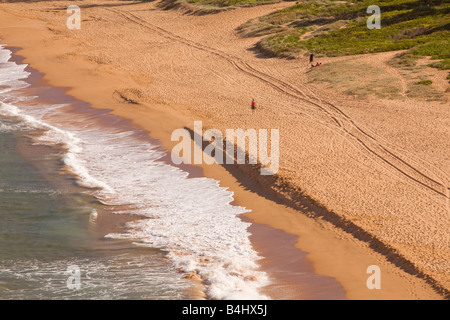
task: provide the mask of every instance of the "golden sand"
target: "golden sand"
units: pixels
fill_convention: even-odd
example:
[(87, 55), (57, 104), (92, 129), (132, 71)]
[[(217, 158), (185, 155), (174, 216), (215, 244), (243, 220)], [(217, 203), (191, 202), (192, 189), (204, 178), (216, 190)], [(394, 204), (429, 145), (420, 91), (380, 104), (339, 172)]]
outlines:
[[(183, 11), (162, 11), (153, 3), (88, 0), (0, 4), (0, 37), (5, 45), (20, 47), (26, 63), (45, 74), (45, 78), (51, 85), (69, 88), (67, 93), (98, 108), (107, 108), (145, 129), (168, 149), (174, 146), (169, 137), (174, 129), (193, 126), (194, 120), (202, 120), (205, 128), (216, 128), (223, 131), (227, 128), (276, 128), (280, 130), (280, 169), (277, 176), (263, 178), (245, 166), (231, 171), (217, 165), (201, 165), (205, 175), (216, 179), (235, 193), (236, 203), (253, 210), (246, 216), (256, 223), (265, 224), (299, 237), (295, 246), (307, 252), (315, 272), (335, 278), (343, 285), (349, 299), (440, 299), (450, 290), (449, 176), (450, 126), (448, 104), (415, 100), (408, 98), (392, 100), (360, 100), (343, 94), (322, 84), (307, 84), (308, 61), (259, 58), (252, 49), (258, 38), (239, 38), (236, 27), (251, 19), (290, 5), (286, 3), (239, 9), (203, 16), (185, 15)], [(66, 29), (66, 7), (77, 3), (83, 12), (81, 30)], [(382, 290), (368, 290), (366, 268), (378, 264), (382, 273)], [(363, 56), (366, 62), (385, 69), (386, 54)], [(273, 297), (285, 297), (279, 289), (267, 288)], [(257, 110), (253, 115), (249, 105), (253, 97), (257, 102)], [(393, 77), (400, 76), (390, 69)]]

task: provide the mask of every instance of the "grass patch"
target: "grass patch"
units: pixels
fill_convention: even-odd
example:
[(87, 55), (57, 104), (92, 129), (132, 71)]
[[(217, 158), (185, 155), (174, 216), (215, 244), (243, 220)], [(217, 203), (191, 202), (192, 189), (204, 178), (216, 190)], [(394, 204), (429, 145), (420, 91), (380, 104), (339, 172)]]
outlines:
[(431, 56), (431, 59), (435, 60), (439, 60), (441, 61), (430, 64), (429, 66), (437, 68), (441, 70), (450, 70), (450, 64), (450, 36), (446, 38), (448, 38), (449, 40), (437, 41), (433, 41), (420, 46), (412, 50), (412, 54), (418, 56)]
[(298, 38), (304, 34), (307, 31), (303, 29), (299, 29), (294, 32), (288, 32), (282, 33), (274, 37), (269, 37), (261, 40), (257, 45), (260, 49), (264, 50), (268, 48), (267, 53), (270, 55), (282, 56), (287, 57), (295, 57), (304, 50), (297, 45)]
[(401, 83), (398, 79), (387, 76), (384, 69), (361, 63), (359, 58), (351, 58), (345, 61), (337, 62), (326, 64), (320, 67), (312, 68), (308, 71), (308, 82), (318, 82), (327, 83), (329, 88), (340, 90), (349, 95), (357, 96), (359, 98), (369, 98), (373, 96), (378, 98), (387, 99), (398, 99), (402, 98), (401, 93)]
[[(306, 0), (293, 6), (250, 21), (240, 27), (239, 30), (243, 36), (268, 35), (257, 45), (265, 52), (278, 56), (295, 56), (302, 52), (335, 56), (350, 55), (400, 50), (410, 50), (412, 63), (414, 57), (429, 56), (438, 61), (432, 65), (443, 70), (450, 69), (450, 2), (445, 0), (356, 0), (352, 1), (322, 0)], [(381, 29), (368, 29), (366, 23), (369, 16), (366, 11), (370, 5), (379, 5), (381, 12)]]
[(264, 4), (280, 2), (282, 0), (186, 0), (186, 2), (199, 5), (216, 7), (220, 8), (227, 7), (233, 7), (252, 6)]
[(444, 93), (437, 90), (431, 87), (431, 83), (427, 84), (429, 80), (420, 81), (415, 83), (408, 83), (408, 89), (407, 93), (408, 97), (428, 101), (432, 101), (447, 102), (447, 100)]
[(308, 83), (321, 83), (325, 84), (327, 88), (342, 92), (346, 94), (354, 96), (360, 99), (369, 99), (373, 97), (392, 100), (410, 98), (425, 101), (434, 101), (446, 103), (448, 100), (445, 94), (437, 89), (433, 86), (433, 81), (426, 78), (430, 76), (424, 73), (426, 65), (416, 65), (417, 57), (408, 52), (404, 52), (395, 56), (388, 64), (399, 68), (403, 78), (407, 81), (407, 84), (405, 92), (400, 78), (391, 76), (387, 71), (385, 66), (375, 65), (364, 63), (364, 57), (353, 57), (325, 64), (320, 67), (311, 68), (307, 73)]
[[(400, 53), (394, 56), (388, 63), (390, 65), (397, 68), (408, 83), (407, 85), (408, 89), (406, 92), (406, 96), (416, 99), (430, 101), (434, 101), (447, 102), (447, 97), (433, 86), (433, 81), (428, 79), (429, 76), (426, 71), (426, 65), (416, 63), (420, 56), (411, 52), (412, 50)], [(447, 79), (450, 80), (450, 73)], [(437, 62), (438, 66), (439, 62)]]
[(419, 58), (419, 56), (411, 54), (412, 53), (407, 51), (399, 54), (398, 54), (388, 62), (391, 66), (405, 70), (416, 72), (424, 68), (422, 67), (417, 66), (417, 61)]
[(432, 80), (423, 80), (418, 82), (414, 83), (417, 85), (431, 85), (433, 83)]
[(284, 0), (162, 0), (156, 5), (165, 10), (180, 8), (184, 8), (185, 9), (192, 14), (196, 14), (200, 15), (207, 14), (213, 14), (232, 9), (238, 7), (248, 7), (267, 4), (278, 3)]

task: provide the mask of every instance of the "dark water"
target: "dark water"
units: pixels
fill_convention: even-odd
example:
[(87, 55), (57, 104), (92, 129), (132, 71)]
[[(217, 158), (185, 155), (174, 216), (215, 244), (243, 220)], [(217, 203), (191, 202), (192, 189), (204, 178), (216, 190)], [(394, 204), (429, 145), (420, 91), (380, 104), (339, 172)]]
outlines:
[[(65, 152), (60, 148), (38, 145), (33, 142), (33, 137), (41, 134), (41, 130), (28, 128), (18, 119), (0, 116), (0, 299), (117, 299), (182, 299), (188, 297), (188, 283), (169, 267), (164, 253), (156, 249), (135, 247), (130, 242), (103, 238), (104, 233), (112, 230), (104, 230), (98, 227), (98, 221), (92, 213), (100, 212), (102, 217), (114, 219), (101, 204), (74, 183), (74, 178), (63, 170), (61, 157)], [(74, 266), (80, 270), (80, 290), (68, 289), (67, 280), (75, 274), (68, 272), (68, 268)], [(78, 283), (72, 277), (69, 285)]]
[(168, 262), (166, 253), (158, 249), (133, 245), (132, 241), (104, 238), (110, 232), (123, 232), (127, 221), (134, 220), (129, 216), (111, 214), (114, 208), (101, 204), (89, 189), (78, 186), (76, 176), (69, 172), (63, 163), (68, 150), (65, 145), (56, 143), (45, 145), (38, 138), (49, 131), (47, 127), (40, 125), (38, 120), (24, 115), (13, 115), (17, 105), (33, 105), (34, 95), (45, 88), (32, 88), (24, 81), (30, 74), (25, 67), (10, 61), (11, 52), (0, 45), (0, 299), (184, 299), (189, 297), (191, 283), (184, 279)]
[[(38, 130), (28, 130), (22, 129), (8, 132), (0, 132), (0, 212), (1, 216), (0, 233), (0, 255), (2, 260), (41, 257), (42, 259), (67, 258), (78, 254), (94, 234), (86, 234), (87, 224), (91, 209), (86, 205), (93, 201), (68, 184), (67, 177), (62, 176), (58, 167), (59, 159), (59, 152), (48, 147), (33, 145), (30, 136), (39, 134)], [(7, 126), (16, 127), (21, 124), (13, 119), (0, 118), (0, 122)], [(52, 254), (48, 256), (49, 250)]]

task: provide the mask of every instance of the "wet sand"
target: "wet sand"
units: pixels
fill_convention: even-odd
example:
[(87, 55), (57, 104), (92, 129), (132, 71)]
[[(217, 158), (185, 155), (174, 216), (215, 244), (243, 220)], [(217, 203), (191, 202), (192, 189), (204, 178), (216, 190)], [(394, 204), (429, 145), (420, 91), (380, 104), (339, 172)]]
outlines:
[[(253, 211), (245, 216), (254, 222), (252, 240), (256, 249), (268, 255), (261, 265), (279, 281), (266, 290), (276, 298), (286, 299), (286, 291), (292, 292), (292, 298), (313, 297), (315, 292), (304, 293), (304, 283), (285, 290), (280, 289), (287, 282), (295, 282), (296, 267), (292, 267), (289, 257), (294, 243), (291, 236), (269, 232), (280, 242), (275, 256), (272, 240), (264, 236), (268, 231), (262, 226), (258, 232), (258, 224), (268, 225), (296, 237), (295, 247), (308, 253), (307, 259), (315, 273), (335, 278), (344, 288), (348, 299), (438, 299), (442, 297), (435, 290), (446, 293), (448, 280), (448, 227), (445, 195), (436, 195), (443, 185), (428, 186), (423, 176), (415, 179), (422, 183), (403, 183), (404, 175), (390, 173), (392, 166), (378, 165), (380, 154), (374, 159), (368, 158), (348, 136), (352, 135), (364, 143), (371, 143), (372, 151), (382, 147), (368, 137), (363, 126), (370, 126), (370, 131), (394, 130), (393, 126), (376, 128), (376, 123), (367, 124), (364, 111), (356, 108), (342, 96), (336, 95), (335, 100), (359, 121), (358, 125), (345, 113), (324, 108), (330, 96), (325, 90), (321, 99), (304, 84), (293, 99), (293, 86), (305, 75), (292, 61), (256, 58), (249, 49), (256, 39), (239, 39), (232, 30), (247, 19), (264, 14), (287, 5), (281, 4), (235, 10), (210, 17), (188, 17), (177, 11), (159, 11), (154, 5), (123, 2), (108, 2), (108, 8), (94, 7), (84, 8), (85, 23), (80, 31), (65, 30), (65, 5), (75, 3), (58, 1), (27, 4), (2, 4), (0, 37), (9, 45), (21, 47), (20, 54), (26, 57), (24, 61), (45, 74), (45, 78), (52, 86), (68, 88), (67, 93), (100, 109), (112, 109), (112, 113), (130, 120), (161, 142), (163, 147), (170, 150), (175, 144), (169, 140), (173, 129), (186, 127), (192, 129), (194, 120), (202, 120), (209, 128), (279, 128), (283, 140), (280, 149), (281, 170), (276, 178), (287, 183), (277, 185), (291, 189), (271, 190), (267, 182), (245, 168), (200, 165), (204, 175), (216, 179), (235, 193), (236, 203)], [(447, 142), (441, 139), (444, 128), (429, 147), (435, 150), (433, 162), (440, 170), (428, 176), (447, 172), (445, 162), (439, 163), (448, 151)], [(382, 273), (382, 290), (367, 290), (367, 267), (374, 264), (380, 266)], [(247, 108), (246, 96), (259, 95), (257, 118)], [(432, 211), (433, 221), (423, 221), (424, 207)], [(218, 29), (221, 20), (228, 23), (225, 32), (204, 32)], [(330, 119), (321, 117), (331, 113), (341, 128), (334, 128)], [(298, 251), (297, 261), (307, 269), (302, 251)], [(134, 35), (126, 44), (119, 39), (127, 36), (125, 28)], [(229, 63), (240, 65), (244, 72), (229, 69)], [(284, 81), (266, 79), (271, 74), (277, 77), (282, 74)], [(311, 104), (322, 108), (320, 112), (302, 106)], [(410, 238), (411, 228), (423, 237)], [(375, 109), (382, 118), (381, 102)], [(432, 128), (426, 128), (424, 137), (432, 134)], [(265, 81), (255, 82), (254, 74), (258, 75)], [(392, 134), (392, 140), (397, 143), (402, 139)], [(410, 112), (405, 105), (398, 104), (406, 112)], [(406, 148), (416, 147), (408, 141)], [(287, 270), (280, 276), (278, 269)], [(400, 194), (394, 190), (403, 187)], [(314, 282), (319, 288), (321, 281)]]
[[(38, 98), (33, 99), (33, 104), (47, 106), (57, 104), (67, 105), (67, 112), (73, 115), (72, 121), (80, 122), (79, 116), (98, 123), (99, 127), (110, 125), (112, 120), (117, 128), (121, 128), (124, 132), (134, 128), (128, 120), (111, 115), (108, 110), (93, 109), (89, 103), (77, 99), (66, 94), (68, 88), (53, 87), (49, 85), (47, 81), (43, 79), (44, 75), (27, 65), (26, 71), (31, 73), (25, 81), (31, 85), (23, 90), (25, 95), (34, 95)], [(116, 255), (125, 252), (129, 252), (147, 254), (151, 260), (150, 252), (163, 255), (165, 254), (157, 248), (135, 246), (130, 240), (105, 238), (106, 235), (114, 233), (123, 233), (127, 231), (127, 223), (145, 218), (140, 216), (125, 214), (114, 214), (121, 211), (117, 206), (109, 206), (101, 205), (92, 197), (92, 206), (96, 207), (97, 215), (89, 224), (90, 231), (94, 234), (93, 241), (89, 243), (91, 251), (96, 251), (102, 254), (109, 253)], [(48, 153), (47, 148), (57, 149), (61, 153), (65, 153), (64, 146), (43, 146), (35, 145), (29, 150), (30, 146), (25, 145), (19, 146), (19, 150), (26, 158), (39, 157), (36, 153)], [(199, 281), (191, 279), (191, 287), (187, 289), (186, 296), (190, 299), (205, 299), (203, 284)], [(42, 166), (36, 167), (44, 176), (48, 176), (49, 169), (72, 178), (75, 188), (85, 189), (76, 185), (77, 177), (67, 168)], [(20, 64), (24, 64), (24, 57), (16, 53), (22, 48), (14, 47), (7, 47), (13, 52), (10, 61)], [(189, 167), (191, 176), (201, 176), (201, 170), (195, 167)], [(60, 121), (52, 119), (49, 123), (62, 125)], [(143, 130), (142, 135), (147, 141), (150, 136)], [(152, 145), (159, 145), (158, 141), (150, 138)], [(86, 197), (90, 197), (89, 189), (86, 189)], [(166, 257), (166, 263), (170, 263)], [(186, 169), (183, 165), (179, 167)]]
[[(252, 244), (257, 252), (264, 258), (261, 262), (262, 269), (267, 272), (271, 280), (271, 285), (264, 290), (267, 295), (279, 299), (345, 299), (345, 292), (343, 288), (335, 279), (314, 273), (311, 262), (306, 259), (306, 253), (295, 248), (296, 237), (262, 224), (253, 223), (249, 229)], [(31, 85), (25, 89), (27, 94), (33, 94), (39, 97), (32, 102), (43, 105), (65, 104), (68, 113), (73, 114), (73, 121), (80, 122), (79, 117), (88, 119), (97, 123), (98, 127), (109, 126), (113, 123), (114, 127), (126, 132), (133, 130), (141, 131), (141, 135), (144, 143), (148, 142), (149, 138), (152, 145), (160, 145), (159, 141), (150, 137), (148, 132), (138, 128), (134, 128), (130, 121), (111, 114), (109, 110), (91, 108), (89, 103), (74, 98), (66, 94), (68, 88), (52, 87), (43, 79), (44, 75), (29, 66), (25, 70), (31, 74), (26, 81)], [(145, 219), (135, 215), (114, 214), (113, 211), (121, 211), (114, 207), (103, 207), (98, 213), (95, 223), (90, 225), (99, 237), (94, 249), (109, 250), (126, 250), (133, 246), (129, 240), (103, 239), (106, 234), (126, 232), (126, 223), (140, 219)], [(192, 299), (205, 299), (203, 285), (200, 278), (187, 276), (193, 283), (190, 295)], [(197, 166), (181, 164), (176, 166), (189, 173), (189, 177), (203, 177), (203, 169)], [(14, 47), (8, 47), (13, 53), (11, 60), (19, 64), (23, 64), (25, 58), (17, 53), (22, 48)], [(160, 160), (173, 165), (171, 161), (169, 151), (162, 149), (168, 154)], [(50, 119), (52, 124), (62, 124), (56, 119)], [(247, 217), (241, 217), (245, 222), (252, 222)], [(288, 246), (281, 252), (280, 247)], [(69, 170), (66, 174), (73, 175)], [(270, 242), (265, 239), (272, 238)]]

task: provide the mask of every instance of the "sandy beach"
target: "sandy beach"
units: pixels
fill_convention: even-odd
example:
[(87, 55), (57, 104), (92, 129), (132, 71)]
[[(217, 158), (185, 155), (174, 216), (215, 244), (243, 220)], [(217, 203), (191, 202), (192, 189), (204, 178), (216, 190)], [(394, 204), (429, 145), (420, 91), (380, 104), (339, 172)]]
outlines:
[[(314, 297), (311, 287), (326, 290), (328, 284), (313, 280), (306, 288), (295, 275), (297, 267), (311, 268), (319, 275), (331, 277), (341, 284), (348, 299), (448, 299), (450, 287), (450, 188), (450, 115), (448, 102), (414, 99), (407, 96), (405, 85), (397, 99), (362, 98), (346, 94), (341, 89), (322, 83), (309, 83), (311, 71), (306, 60), (296, 59), (291, 60), (262, 57), (253, 49), (259, 38), (241, 38), (235, 29), (248, 20), (291, 5), (289, 2), (231, 10), (212, 15), (191, 15), (182, 10), (160, 10), (155, 2), (89, 1), (55, 1), (0, 3), (0, 38), (2, 44), (20, 48), (17, 52), (33, 68), (43, 73), (45, 81), (53, 86), (66, 89), (66, 93), (99, 109), (107, 109), (145, 130), (169, 151), (176, 144), (170, 140), (173, 130), (186, 127), (192, 129), (195, 120), (203, 120), (203, 129), (216, 128), (224, 132), (228, 128), (280, 129), (280, 169), (276, 176), (262, 176), (251, 166), (198, 165), (204, 175), (219, 180), (221, 185), (234, 192), (235, 203), (251, 210), (244, 218), (254, 222), (250, 229), (254, 249), (267, 257), (260, 262), (274, 282), (264, 290), (273, 299), (301, 299)], [(385, 62), (396, 53), (382, 53), (362, 56), (360, 64), (373, 66), (404, 84), (405, 78)], [(67, 6), (79, 4), (82, 14), (81, 30), (70, 30), (66, 28)], [(381, 270), (382, 290), (368, 290), (366, 267), (377, 264)], [(429, 68), (444, 95), (449, 98), (445, 73)], [(299, 254), (307, 253), (306, 261), (291, 263), (292, 249)], [(324, 65), (354, 57), (322, 58)], [(253, 114), (249, 108), (252, 97), (257, 101), (257, 110)], [(264, 237), (267, 232), (278, 241)]]

